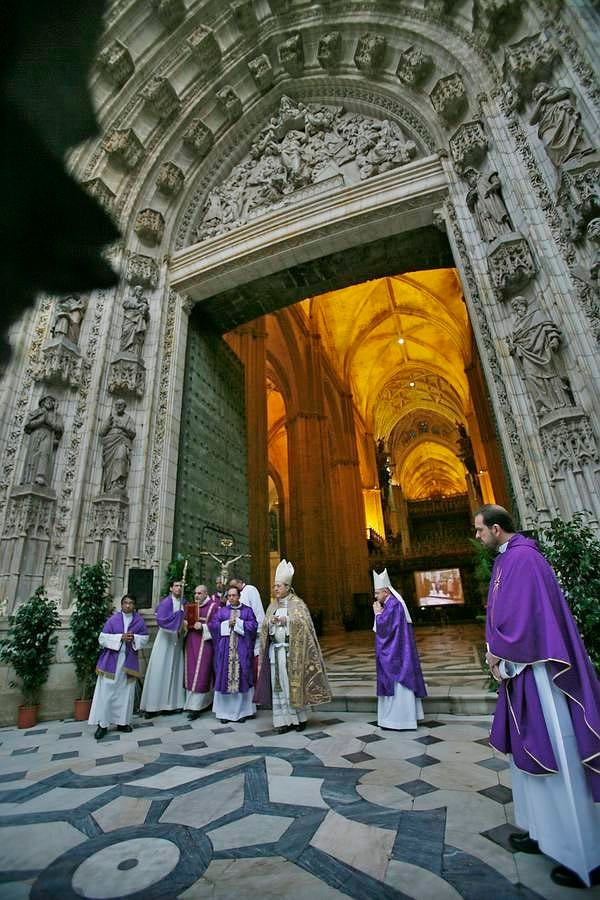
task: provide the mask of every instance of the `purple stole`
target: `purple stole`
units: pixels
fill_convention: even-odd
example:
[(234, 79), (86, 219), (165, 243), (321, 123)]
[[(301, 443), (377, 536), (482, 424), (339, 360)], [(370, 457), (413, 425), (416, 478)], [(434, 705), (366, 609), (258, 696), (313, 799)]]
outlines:
[(193, 602), (187, 604), (188, 628), (184, 651), (185, 664), (184, 675), (184, 687), (188, 690), (195, 693), (205, 693), (210, 690), (213, 677), (213, 663), (214, 649), (212, 640), (205, 640), (202, 630), (197, 631), (189, 624), (191, 617), (202, 624), (208, 624), (219, 608), (219, 602), (208, 597), (204, 604), (200, 605)]
[[(119, 651), (108, 648), (103, 648), (99, 656), (96, 668), (96, 673), (114, 680)], [(128, 675), (136, 678), (140, 678), (138, 653), (133, 647), (133, 642), (125, 644), (126, 651), (125, 655), (124, 670)], [(104, 634), (121, 635), (125, 632), (124, 621), (122, 612), (115, 612), (106, 622), (102, 630)], [(148, 634), (145, 622), (141, 615), (136, 611), (133, 615), (128, 631), (135, 634), (144, 635)]]
[(555, 686), (565, 695), (581, 759), (595, 801), (600, 803), (600, 685), (554, 572), (534, 541), (517, 534), (510, 539), (507, 550), (495, 558), (489, 590), (486, 629), (486, 638), (491, 652), (499, 658), (528, 665), (519, 675), (501, 683), (490, 739), (491, 745), (503, 753), (511, 753), (518, 768), (530, 774), (541, 775), (559, 771), (550, 741), (531, 664), (543, 661)]
[(375, 638), (377, 681), (377, 696), (394, 696), (396, 682), (412, 691), (417, 698), (424, 698), (427, 694), (411, 625), (407, 620), (402, 605), (394, 595), (390, 594), (385, 601), (382, 612), (376, 616), (376, 634)]
[(246, 693), (253, 685), (253, 662), (254, 644), (258, 627), (255, 615), (251, 607), (242, 604), (237, 609), (238, 615), (244, 624), (244, 636), (232, 631), (228, 636), (221, 636), (221, 623), (230, 619), (231, 607), (226, 606), (218, 608), (211, 618), (209, 626), (212, 634), (214, 648), (215, 690), (224, 693)]
[(155, 610), (155, 615), (158, 626), (166, 630), (177, 632), (181, 627), (185, 613), (185, 601), (181, 597), (181, 607), (179, 611), (175, 612), (173, 608), (173, 597), (169, 594), (160, 601)]

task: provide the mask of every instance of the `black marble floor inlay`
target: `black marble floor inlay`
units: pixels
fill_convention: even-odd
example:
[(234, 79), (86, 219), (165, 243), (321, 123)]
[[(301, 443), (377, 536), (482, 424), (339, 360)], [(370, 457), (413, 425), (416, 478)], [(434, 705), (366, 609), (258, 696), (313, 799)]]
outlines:
[(504, 785), (499, 784), (478, 791), (478, 793), (491, 799), (503, 805), (512, 801), (512, 791)]
[(312, 732), (305, 734), (306, 738), (312, 741), (324, 739), (331, 737), (328, 733), (321, 731)]
[(418, 727), (435, 728), (442, 727), (447, 724), (446, 722), (433, 720), (424, 720), (418, 722)]
[(270, 729), (258, 731), (255, 733), (260, 737), (265, 737), (274, 735), (276, 732), (274, 728), (270, 728)]
[(385, 740), (384, 736), (373, 734), (366, 734), (368, 735), (357, 736), (355, 739), (364, 743), (370, 743)]
[(171, 727), (171, 731), (174, 732), (178, 732), (183, 731), (192, 730), (192, 726), (188, 724), (184, 725), (175, 726)]
[(15, 772), (5, 774), (0, 776), (0, 783), (4, 783), (23, 779), (27, 774), (27, 770), (23, 771)]
[(122, 755), (116, 755), (112, 756), (106, 757), (96, 760), (96, 766), (101, 766), (113, 764), (123, 762), (124, 758)]
[(490, 747), (490, 743), (488, 738), (484, 738), (474, 741), (473, 743), (489, 748)]
[(41, 728), (43, 729), (38, 729), (26, 731), (24, 734), (25, 737), (35, 736), (38, 735), (45, 734), (49, 731), (48, 730), (47, 728)]
[(236, 730), (228, 726), (224, 726), (224, 727), (216, 729), (212, 729), (213, 734), (217, 735), (222, 734), (233, 732)]
[(424, 768), (438, 764), (440, 760), (427, 754), (423, 754), (413, 757), (407, 758), (406, 761), (412, 764), (421, 768)]
[(139, 747), (144, 747), (162, 744), (162, 739), (158, 738), (151, 738), (153, 739), (148, 739), (137, 742)]
[(61, 734), (58, 737), (59, 740), (67, 740), (81, 737), (84, 734), (81, 730), (76, 732), (69, 732)]
[(11, 756), (16, 756), (21, 755), (32, 754), (37, 752), (39, 748), (37, 745), (33, 747), (19, 748), (12, 751)]
[(504, 849), (511, 853), (516, 852), (509, 842), (509, 835), (519, 833), (526, 834), (515, 825), (510, 823), (505, 823), (494, 828), (481, 832), (482, 836), (497, 844)]
[(427, 746), (437, 743), (441, 742), (444, 740), (431, 735), (425, 735), (425, 736), (413, 739), (417, 742)]
[(421, 779), (416, 779), (405, 783), (399, 784), (395, 786), (414, 797), (416, 797), (439, 790), (437, 787)]
[(476, 764), (480, 766), (496, 772), (503, 771), (509, 768), (509, 764), (504, 760), (499, 758), (493, 757), (494, 758), (485, 759), (477, 762)]
[(154, 727), (154, 723), (150, 721), (139, 721), (141, 722), (136, 722), (133, 724), (133, 728), (135, 729), (150, 728)]
[(181, 744), (183, 750), (187, 751), (206, 748), (207, 744), (203, 741), (200, 741), (187, 744)]
[(79, 751), (71, 751), (69, 752), (53, 754), (51, 757), (51, 761), (64, 760), (64, 759), (75, 758), (79, 757)]
[(361, 751), (345, 755), (341, 757), (354, 764), (368, 761), (374, 759), (374, 756), (370, 754)]

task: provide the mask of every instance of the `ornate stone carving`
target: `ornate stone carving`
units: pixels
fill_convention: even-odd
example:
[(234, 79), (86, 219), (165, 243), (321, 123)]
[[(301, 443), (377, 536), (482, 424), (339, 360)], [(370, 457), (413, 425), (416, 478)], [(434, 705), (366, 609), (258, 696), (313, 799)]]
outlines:
[(401, 53), (396, 73), (401, 82), (411, 87), (417, 87), (425, 81), (433, 71), (434, 65), (431, 55), (427, 54), (420, 48), (412, 44)]
[(177, 93), (167, 78), (158, 76), (154, 76), (145, 85), (141, 93), (146, 105), (162, 119), (166, 119), (174, 113), (180, 108), (180, 102)]
[(242, 111), (242, 104), (240, 99), (231, 86), (227, 85), (218, 91), (216, 95), (227, 118), (230, 124), (236, 121), (240, 118)]
[(277, 113), (259, 134), (247, 157), (234, 168), (228, 178), (210, 192), (206, 200), (195, 238), (201, 240), (229, 230), (245, 222), (274, 205), (299, 199), (299, 192), (313, 186), (329, 184), (334, 177), (342, 184), (351, 184), (405, 164), (416, 155), (417, 149), (413, 142), (406, 139), (399, 127), (388, 120), (378, 121), (353, 113), (346, 113), (342, 107), (308, 105), (283, 96)]
[(583, 153), (589, 152), (591, 148), (583, 132), (580, 113), (576, 110), (576, 98), (569, 87), (554, 88), (543, 81), (533, 89), (532, 96), (535, 106), (530, 119), (530, 125), (538, 125), (538, 136), (543, 143), (550, 159), (556, 167)]
[(478, 166), (484, 159), (487, 153), (488, 141), (481, 121), (473, 120), (460, 126), (450, 139), (449, 144), (452, 157), (459, 172), (463, 171), (468, 166)]
[(150, 320), (149, 305), (142, 286), (137, 283), (126, 295), (122, 305), (124, 310), (122, 332), (120, 340), (120, 351), (127, 353), (138, 359), (142, 356), (148, 325)]
[(385, 36), (381, 34), (368, 32), (359, 37), (354, 57), (354, 61), (357, 68), (369, 75), (376, 75), (383, 67), (387, 43)]
[(243, 33), (251, 33), (257, 29), (257, 20), (253, 0), (234, 0), (231, 3), (231, 9), (232, 15), (239, 29)]
[(145, 391), (146, 375), (146, 369), (143, 361), (124, 353), (119, 353), (111, 363), (109, 372), (108, 391), (113, 394), (121, 394), (142, 397)]
[(74, 345), (78, 344), (82, 322), (84, 318), (88, 303), (87, 298), (80, 295), (70, 295), (58, 301), (55, 310), (55, 315), (54, 322), (51, 329), (53, 337), (57, 338), (59, 337), (63, 338)]
[(248, 67), (251, 74), (260, 91), (264, 93), (269, 90), (272, 85), (274, 76), (273, 69), (267, 54), (262, 54), (248, 62)]
[(568, 378), (556, 359), (562, 343), (562, 335), (558, 327), (539, 307), (536, 303), (528, 303), (524, 297), (518, 296), (511, 301), (511, 307), (515, 315), (512, 333), (508, 339), (509, 352), (515, 358), (538, 417), (554, 411), (575, 405)]
[(139, 254), (133, 254), (129, 256), (127, 267), (126, 280), (133, 285), (140, 285), (153, 288), (157, 286), (159, 278), (159, 271), (157, 262), (153, 258)]
[(108, 77), (117, 88), (121, 88), (131, 76), (135, 69), (134, 62), (128, 49), (119, 40), (114, 40), (98, 54), (98, 63), (100, 68)]
[(595, 218), (588, 223), (586, 234), (588, 242), (595, 248), (594, 254), (590, 270), (590, 278), (597, 291), (600, 287), (600, 218)]
[(137, 168), (141, 161), (144, 155), (144, 147), (132, 128), (125, 129), (114, 129), (103, 141), (102, 146), (112, 162), (114, 162), (127, 170), (131, 171)]
[(578, 473), (587, 465), (597, 465), (600, 460), (597, 443), (589, 418), (582, 409), (576, 407), (549, 414), (540, 423), (540, 435), (542, 446), (550, 464), (551, 476), (554, 480), (559, 479), (570, 473)]
[(125, 543), (127, 537), (128, 519), (128, 502), (126, 498), (112, 497), (100, 497), (92, 500), (92, 519), (89, 532), (89, 539), (101, 541), (107, 538)]
[(164, 27), (170, 31), (177, 27), (185, 18), (186, 13), (185, 0), (152, 0), (152, 5)]
[(514, 33), (521, 19), (522, 9), (522, 0), (473, 0), (473, 31), (479, 37), (483, 44), (491, 50), (495, 49)]
[(52, 384), (64, 385), (74, 388), (80, 384), (82, 360), (81, 355), (77, 347), (62, 337), (45, 342), (39, 367), (35, 375), (36, 380)]
[(502, 299), (506, 299), (517, 290), (521, 290), (535, 275), (537, 270), (527, 242), (519, 233), (512, 233), (497, 239), (489, 245), (488, 256), (488, 266), (492, 281)]
[(481, 238), (488, 243), (505, 234), (513, 231), (513, 226), (502, 196), (501, 183), (497, 172), (487, 173), (479, 173), (476, 169), (469, 167), (464, 171), (463, 176), (467, 181), (470, 187), (466, 197), (466, 203), (476, 222)]
[(568, 161), (561, 167), (558, 199), (564, 214), (568, 231), (572, 239), (576, 242), (580, 241), (584, 236), (589, 222), (600, 215), (600, 155), (597, 151)]
[(340, 62), (342, 51), (342, 40), (340, 31), (331, 31), (321, 36), (318, 43), (317, 57), (318, 61), (322, 68), (327, 70), (336, 68)]
[(221, 50), (219, 45), (212, 30), (206, 26), (200, 25), (188, 36), (186, 40), (194, 58), (200, 69), (203, 74), (207, 73), (219, 66), (221, 62)]
[(451, 124), (457, 121), (465, 112), (468, 106), (468, 100), (464, 83), (459, 73), (454, 73), (439, 80), (434, 86), (430, 94), (430, 100), (436, 112), (446, 124)]
[(504, 63), (504, 77), (515, 90), (520, 103), (529, 98), (535, 85), (550, 78), (557, 56), (557, 50), (544, 31), (531, 36), (526, 37), (506, 49)]
[(155, 183), (159, 192), (168, 196), (175, 196), (179, 194), (183, 187), (185, 180), (184, 172), (174, 163), (169, 160), (161, 164)]
[(27, 537), (48, 540), (51, 534), (56, 501), (56, 493), (51, 489), (36, 486), (32, 486), (25, 489), (17, 488), (11, 493), (7, 516), (3, 531), (3, 538), (22, 539)]
[(27, 485), (35, 485), (39, 487), (49, 487), (52, 480), (55, 453), (63, 434), (63, 421), (57, 410), (57, 404), (55, 398), (51, 396), (46, 396), (39, 399), (38, 409), (31, 413), (26, 420), (24, 426), (24, 432), (30, 435), (20, 484)]
[(165, 221), (163, 216), (158, 210), (147, 208), (142, 210), (137, 214), (134, 226), (134, 231), (143, 242), (153, 246), (159, 245), (164, 235)]
[(433, 16), (450, 16), (454, 10), (457, 0), (424, 0), (425, 9)]
[(87, 192), (99, 202), (106, 211), (112, 212), (115, 195), (101, 178), (93, 178), (83, 182), (83, 185)]
[(200, 158), (204, 158), (212, 147), (214, 139), (212, 131), (199, 119), (194, 119), (183, 135), (183, 144), (192, 151)]
[(304, 68), (304, 52), (301, 34), (298, 31), (285, 41), (278, 45), (278, 56), (281, 63), (288, 73), (295, 77), (300, 76)]
[(126, 404), (124, 400), (117, 399), (111, 412), (101, 427), (100, 434), (102, 449), (102, 490), (104, 495), (115, 496), (126, 496), (126, 488), (130, 469), (132, 445), (136, 434), (136, 430), (132, 417), (126, 413)]

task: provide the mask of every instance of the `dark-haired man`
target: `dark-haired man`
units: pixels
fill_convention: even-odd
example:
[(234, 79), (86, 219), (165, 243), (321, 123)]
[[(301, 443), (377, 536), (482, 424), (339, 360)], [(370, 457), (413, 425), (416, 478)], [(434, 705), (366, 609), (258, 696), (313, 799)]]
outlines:
[(497, 551), (489, 588), (486, 629), (488, 666), (501, 685), (489, 742), (497, 750), (510, 754), (515, 816), (518, 825), (528, 833), (509, 836), (514, 850), (530, 853), (543, 852), (562, 864), (552, 870), (551, 877), (558, 884), (577, 888), (600, 882), (600, 687), (597, 678), (555, 574), (535, 542), (517, 533), (509, 513), (502, 507), (486, 503), (475, 514), (475, 535), (486, 546)]
[(158, 629), (145, 677), (140, 706), (148, 718), (161, 712), (174, 712), (182, 709), (185, 704), (183, 642), (185, 628), (184, 623), (184, 615), (183, 582), (178, 579), (172, 579), (169, 584), (170, 593), (159, 602), (155, 612)]
[(127, 593), (121, 600), (121, 611), (113, 613), (105, 623), (99, 637), (99, 644), (103, 649), (99, 656), (96, 671), (98, 675), (89, 717), (88, 724), (97, 726), (95, 738), (100, 741), (106, 734), (111, 724), (116, 725), (119, 731), (130, 732), (136, 681), (139, 677), (139, 664), (138, 653), (148, 642), (148, 633), (146, 624), (135, 608), (135, 597)]

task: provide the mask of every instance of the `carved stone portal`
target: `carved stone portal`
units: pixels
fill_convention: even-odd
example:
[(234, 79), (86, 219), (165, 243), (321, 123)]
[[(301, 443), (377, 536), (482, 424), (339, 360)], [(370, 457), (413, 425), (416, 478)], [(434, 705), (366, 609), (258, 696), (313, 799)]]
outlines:
[(187, 38), (187, 43), (191, 51), (195, 61), (203, 74), (205, 74), (221, 64), (221, 51), (212, 29), (200, 24)]
[(158, 285), (159, 271), (157, 262), (151, 257), (139, 254), (133, 254), (129, 256), (127, 266), (126, 279), (129, 284), (154, 288)]
[(164, 77), (154, 76), (147, 83), (142, 90), (142, 96), (147, 106), (162, 119), (167, 118), (179, 109), (180, 103), (177, 93), (167, 78)]
[(151, 246), (155, 246), (161, 243), (164, 234), (165, 224), (164, 218), (160, 212), (153, 209), (148, 208), (140, 211), (137, 215), (134, 226), (134, 230), (140, 239)]
[(411, 87), (417, 87), (430, 75), (434, 67), (433, 59), (420, 48), (413, 45), (407, 48), (401, 53), (396, 73), (401, 82)]
[(194, 119), (183, 135), (183, 144), (201, 159), (205, 157), (213, 145), (214, 137), (212, 131), (199, 119)]
[(399, 126), (387, 120), (379, 121), (357, 114), (345, 112), (343, 107), (308, 105), (283, 96), (276, 114), (259, 134), (245, 159), (234, 168), (228, 178), (210, 192), (205, 202), (196, 232), (196, 240), (202, 240), (227, 231), (244, 223), (276, 204), (295, 202), (305, 196), (301, 192), (321, 190), (321, 185), (350, 185), (407, 163), (417, 155), (417, 146), (406, 138)]
[(230, 123), (237, 121), (240, 117), (242, 113), (242, 104), (240, 99), (231, 86), (227, 85), (218, 91), (216, 95), (227, 118)]
[(115, 195), (101, 178), (93, 178), (83, 182), (83, 186), (90, 196), (94, 197), (107, 212), (112, 212)]
[(92, 501), (92, 519), (89, 534), (89, 539), (97, 541), (106, 540), (123, 542), (127, 539), (128, 516), (128, 501), (123, 498), (101, 496)]
[(597, 442), (588, 416), (581, 408), (575, 407), (567, 410), (560, 411), (547, 415), (540, 423), (540, 436), (543, 449), (550, 464), (551, 477), (554, 481), (562, 478), (569, 473), (578, 473), (587, 465), (597, 466), (600, 461)]
[(56, 501), (56, 494), (52, 489), (35, 486), (31, 486), (26, 489), (22, 488), (15, 489), (11, 494), (7, 516), (3, 531), (3, 537), (15, 540), (28, 537), (49, 540), (51, 533)]
[(355, 53), (354, 60), (357, 68), (369, 75), (376, 75), (383, 67), (387, 43), (385, 36), (380, 34), (372, 33), (366, 33), (359, 38)]
[(468, 105), (466, 90), (462, 77), (456, 72), (439, 80), (434, 86), (430, 94), (430, 100), (436, 112), (446, 124), (451, 124), (457, 121), (466, 112)]
[(136, 169), (140, 163), (144, 155), (144, 147), (132, 128), (127, 129), (114, 129), (104, 140), (102, 146), (112, 162), (113, 162), (129, 171)]
[(550, 78), (557, 56), (557, 50), (545, 33), (541, 32), (532, 36), (527, 37), (507, 48), (505, 53), (504, 68), (504, 75), (511, 86), (515, 89), (520, 102), (529, 98), (535, 85), (540, 82)]
[(108, 391), (114, 394), (123, 394), (140, 397), (144, 395), (146, 376), (146, 369), (143, 361), (131, 354), (122, 352), (112, 361), (109, 372)]
[(449, 144), (452, 157), (459, 172), (470, 166), (476, 167), (482, 163), (487, 153), (488, 141), (482, 123), (475, 119), (460, 126), (450, 139)]
[(168, 196), (175, 196), (180, 193), (184, 185), (185, 179), (183, 171), (174, 163), (169, 160), (161, 164), (155, 183), (159, 192)]
[(121, 88), (132, 75), (135, 68), (130, 52), (120, 41), (114, 40), (98, 54), (98, 65), (117, 88)]
[(585, 235), (588, 224), (591, 220), (600, 216), (600, 153), (596, 151), (582, 157), (571, 159), (561, 167), (561, 173), (558, 197), (571, 237), (574, 241), (581, 241)]
[(80, 384), (81, 376), (82, 359), (78, 348), (62, 337), (58, 337), (47, 341), (44, 345), (39, 367), (34, 376), (36, 381), (42, 381), (48, 384), (65, 385), (71, 388), (75, 388)]
[(473, 30), (480, 38), (485, 46), (492, 50), (496, 48), (514, 33), (521, 19), (522, 13), (522, 0), (474, 0), (473, 7)]
[(523, 289), (534, 277), (537, 270), (527, 242), (519, 233), (513, 232), (495, 240), (489, 245), (488, 258), (488, 266), (492, 281), (502, 299), (506, 299), (517, 291)]
[(317, 53), (317, 58), (321, 67), (327, 70), (333, 69), (338, 65), (341, 58), (342, 46), (341, 32), (337, 31), (333, 31), (326, 34), (322, 35), (319, 41)]

